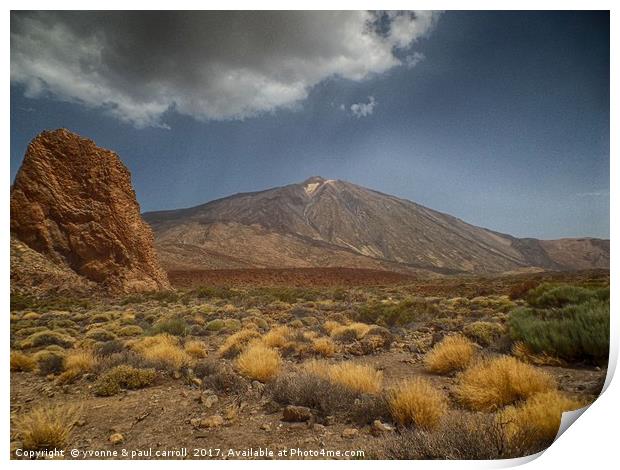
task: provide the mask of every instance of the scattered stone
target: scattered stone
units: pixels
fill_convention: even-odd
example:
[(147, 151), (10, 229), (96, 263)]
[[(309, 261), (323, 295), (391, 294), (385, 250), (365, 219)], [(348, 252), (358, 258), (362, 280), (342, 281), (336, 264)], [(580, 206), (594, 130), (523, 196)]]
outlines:
[(118, 433), (114, 433), (108, 439), (111, 444), (115, 445), (123, 442), (124, 441), (124, 437), (122, 434)]
[(345, 428), (342, 432), (341, 436), (344, 438), (350, 439), (356, 437), (359, 433), (358, 429), (352, 428)]
[(202, 385), (202, 381), (201, 379), (197, 377), (193, 377), (191, 380), (193, 384), (199, 387)]
[(224, 419), (222, 416), (218, 415), (213, 415), (202, 419), (199, 426), (202, 428), (215, 428), (223, 425), (224, 423)]
[(271, 430), (271, 426), (267, 423), (263, 423), (260, 427), (260, 429), (265, 431), (270, 432)]
[(392, 432), (394, 429), (393, 427), (387, 424), (383, 423), (379, 420), (375, 420), (372, 424), (371, 429), (371, 433), (376, 436), (379, 435), (386, 433)]
[(312, 412), (308, 407), (289, 405), (283, 411), (283, 416), (282, 420), (286, 422), (304, 422), (310, 420), (312, 417)]
[(219, 399), (217, 395), (206, 392), (203, 392), (200, 397), (200, 403), (204, 405), (207, 409), (209, 409), (215, 404), (219, 401)]
[(181, 374), (179, 371), (175, 370), (172, 374), (172, 377), (177, 380), (181, 378), (182, 375)]
[(194, 427), (200, 427), (201, 421), (201, 419), (199, 418), (194, 418), (190, 419), (190, 424)]

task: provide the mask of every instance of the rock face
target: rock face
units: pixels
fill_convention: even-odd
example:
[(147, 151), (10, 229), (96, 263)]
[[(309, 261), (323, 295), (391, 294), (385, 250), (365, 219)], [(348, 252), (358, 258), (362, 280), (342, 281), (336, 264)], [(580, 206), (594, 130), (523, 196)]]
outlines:
[(160, 266), (153, 245), (152, 229), (142, 220), (129, 172), (114, 152), (98, 147), (94, 142), (63, 129), (42, 132), (29, 145), (23, 162), (11, 190), (11, 235), (55, 264), (67, 267), (105, 290), (113, 292), (135, 292), (170, 288), (166, 275)]

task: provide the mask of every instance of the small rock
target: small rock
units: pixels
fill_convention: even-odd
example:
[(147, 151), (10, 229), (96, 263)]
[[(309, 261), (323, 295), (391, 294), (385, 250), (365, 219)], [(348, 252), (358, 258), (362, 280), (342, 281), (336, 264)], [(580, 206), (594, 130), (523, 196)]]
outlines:
[(349, 439), (353, 438), (357, 436), (359, 432), (358, 429), (352, 428), (345, 428), (342, 432), (341, 436), (344, 438), (348, 438)]
[(197, 418), (193, 418), (191, 419), (190, 420), (190, 424), (194, 427), (200, 427), (201, 419)]
[(289, 405), (283, 411), (283, 416), (282, 420), (288, 422), (304, 422), (310, 420), (312, 417), (312, 412), (309, 408), (301, 406), (297, 406)]
[(395, 429), (393, 427), (387, 424), (383, 423), (379, 420), (375, 420), (372, 424), (371, 429), (372, 434), (376, 436), (385, 433), (391, 432)]
[(260, 426), (260, 430), (261, 429), (268, 432), (271, 431), (271, 427), (268, 423), (264, 423)]
[(208, 417), (204, 418), (200, 421), (200, 427), (203, 428), (213, 428), (218, 427), (224, 424), (224, 420), (222, 416), (218, 415), (213, 415)]
[(124, 437), (122, 434), (118, 433), (114, 433), (108, 438), (109, 442), (115, 445), (123, 442), (124, 441)]
[(182, 375), (181, 374), (179, 371), (175, 370), (174, 372), (173, 370), (172, 376), (173, 378), (178, 380), (179, 379), (180, 379)]
[(197, 377), (193, 377), (191, 380), (193, 384), (199, 387), (202, 385), (202, 381), (201, 379)]
[(318, 423), (314, 423), (312, 427), (315, 432), (324, 432), (326, 428), (325, 427), (324, 425)]
[(200, 401), (205, 407), (209, 409), (210, 408), (216, 403), (219, 401), (218, 396), (213, 394), (209, 394), (203, 393), (200, 397)]

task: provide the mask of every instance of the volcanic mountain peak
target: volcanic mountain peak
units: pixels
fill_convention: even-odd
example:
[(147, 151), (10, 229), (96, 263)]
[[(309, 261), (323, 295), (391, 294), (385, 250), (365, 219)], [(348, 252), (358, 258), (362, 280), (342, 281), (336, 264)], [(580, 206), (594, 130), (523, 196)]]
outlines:
[(516, 238), (471, 225), (457, 218), (422, 206), (410, 201), (378, 192), (349, 182), (314, 176), (301, 182), (258, 192), (238, 194), (188, 209), (148, 213), (143, 215), (154, 229), (159, 252), (167, 268), (244, 267), (358, 267), (377, 269), (438, 271), (444, 273), (494, 273), (534, 267), (544, 269), (571, 269), (575, 267), (607, 267), (609, 262), (609, 241), (580, 241), (570, 244), (571, 256), (562, 253), (555, 242)]

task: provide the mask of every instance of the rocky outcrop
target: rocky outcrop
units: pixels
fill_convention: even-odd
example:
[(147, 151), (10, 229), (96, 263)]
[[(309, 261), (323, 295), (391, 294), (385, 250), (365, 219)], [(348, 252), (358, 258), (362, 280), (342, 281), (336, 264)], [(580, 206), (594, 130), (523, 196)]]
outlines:
[(98, 147), (94, 142), (63, 129), (42, 132), (29, 145), (23, 162), (11, 190), (11, 235), (55, 264), (66, 267), (105, 290), (112, 292), (135, 292), (170, 288), (166, 275), (160, 266), (153, 245), (153, 235), (149, 226), (142, 220), (129, 172), (114, 152)]

